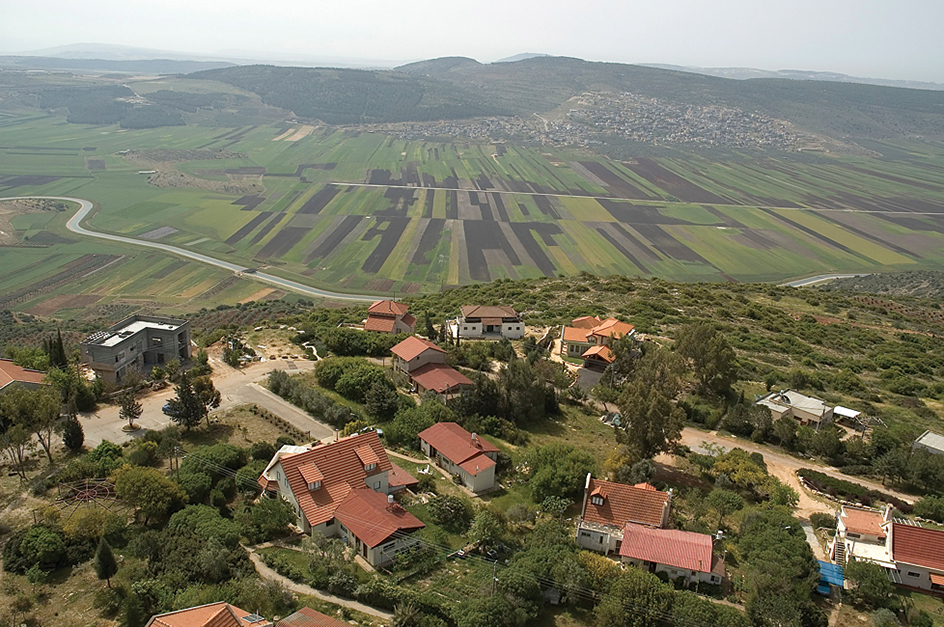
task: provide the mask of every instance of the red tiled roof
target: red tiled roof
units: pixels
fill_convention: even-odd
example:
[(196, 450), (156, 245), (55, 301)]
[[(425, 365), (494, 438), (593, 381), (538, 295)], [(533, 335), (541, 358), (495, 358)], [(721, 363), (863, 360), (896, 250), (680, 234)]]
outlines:
[(646, 482), (641, 482), (643, 483), (638, 483), (633, 485), (634, 488), (645, 490), (656, 492), (659, 490), (656, 487)]
[(377, 455), (369, 445), (365, 445), (356, 448), (354, 451), (363, 464), (364, 465), (377, 464), (379, 463), (379, 459)]
[(884, 538), (886, 534), (882, 526), (884, 518), (881, 512), (848, 507), (843, 506), (841, 512), (842, 519), (847, 531), (850, 531), (854, 533), (865, 534)]
[(595, 357), (609, 363), (611, 363), (616, 359), (609, 347), (602, 345), (594, 345), (580, 356), (585, 359), (591, 357)]
[(408, 312), (409, 306), (392, 300), (380, 300), (373, 303), (368, 309), (368, 314), (374, 314), (396, 316), (400, 316)]
[(472, 443), (472, 434), (453, 422), (440, 422), (419, 433), (419, 438), (437, 450), (445, 457), (454, 463), (461, 466), (465, 462), (471, 460), (481, 453), (498, 452), (496, 447), (480, 436), (476, 436), (477, 445)]
[(562, 338), (564, 342), (588, 343), (587, 337), (589, 332), (586, 328), (567, 327), (566, 325), (563, 329)]
[(588, 330), (600, 325), (603, 321), (594, 316), (583, 316), (572, 320), (573, 327)]
[[(276, 464), (281, 466), (292, 493), (310, 524), (314, 526), (328, 521), (334, 517), (336, 509), (354, 487), (364, 487), (366, 477), (377, 472), (389, 471), (391, 467), (389, 459), (381, 444), (376, 430), (358, 434), (296, 454), (282, 456)], [(308, 491), (308, 485), (299, 467), (310, 463), (316, 465), (323, 476), (321, 489)], [(369, 447), (378, 457), (377, 469), (369, 473), (365, 472), (364, 464), (354, 450), (364, 446)]]
[(505, 306), (493, 306), (471, 305), (467, 305), (460, 308), (463, 318), (491, 318), (518, 317), (518, 313), (511, 307)]
[(622, 322), (614, 318), (609, 318), (592, 329), (591, 333), (598, 336), (619, 338), (630, 333), (634, 330), (634, 325)]
[(277, 627), (351, 627), (349, 624), (326, 615), (311, 608), (305, 607), (292, 614), (284, 618), (277, 623)]
[(677, 530), (658, 529), (630, 523), (624, 526), (622, 543), (619, 552), (621, 556), (674, 567), (691, 571), (712, 572), (712, 539), (709, 535)]
[(453, 390), (460, 386), (472, 386), (473, 382), (452, 367), (445, 364), (431, 363), (424, 366), (410, 373), (411, 379), (425, 389), (441, 393)]
[(416, 317), (411, 314), (404, 314), (401, 319), (401, 322), (409, 327), (411, 330), (415, 328), (416, 321)]
[(398, 533), (404, 534), (426, 527), (423, 523), (396, 503), (390, 504), (386, 495), (365, 487), (352, 490), (335, 512), (335, 517), (360, 540), (372, 548), (377, 546)]
[(496, 465), (496, 462), (483, 453), (480, 453), (457, 465), (469, 474), (475, 476)]
[(309, 485), (323, 480), (324, 476), (314, 463), (309, 462), (301, 465), (298, 469), (306, 483)]
[[(591, 478), (585, 498), (584, 520), (593, 523), (621, 527), (628, 523), (634, 523), (657, 527), (661, 527), (663, 523), (663, 512), (668, 503), (670, 497), (668, 493), (657, 491)], [(589, 498), (599, 488), (605, 496), (603, 505), (594, 505)]]
[(368, 315), (364, 327), (365, 330), (385, 333), (389, 333), (393, 331), (395, 323), (395, 318)]
[(407, 471), (391, 461), (391, 469), (388, 474), (388, 486), (391, 488), (407, 487), (408, 488), (418, 485), (418, 480)]
[(17, 382), (29, 384), (43, 384), (46, 373), (36, 370), (26, 369), (14, 363), (12, 360), (0, 358), (0, 389)]
[(891, 556), (893, 560), (944, 572), (944, 530), (939, 530), (896, 523), (892, 523), (892, 539)]
[(279, 491), (279, 485), (276, 480), (267, 480), (264, 475), (260, 475), (257, 479), (257, 483), (263, 490), (270, 491)]
[(153, 616), (146, 627), (246, 627), (250, 625), (269, 625), (269, 621), (259, 621), (252, 623), (242, 618), (249, 616), (251, 613), (224, 602), (219, 602)]
[(446, 353), (446, 351), (430, 341), (414, 336), (410, 336), (405, 339), (393, 347), (392, 346), (391, 352), (398, 357), (408, 362), (415, 358), (427, 350), (434, 350), (441, 353)]

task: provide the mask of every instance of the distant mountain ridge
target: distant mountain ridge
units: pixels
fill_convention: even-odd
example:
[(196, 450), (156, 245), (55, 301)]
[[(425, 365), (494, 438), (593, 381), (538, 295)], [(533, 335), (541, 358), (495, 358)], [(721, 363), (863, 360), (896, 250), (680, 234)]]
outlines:
[(131, 59), (120, 60), (98, 59), (81, 59), (44, 57), (0, 56), (0, 69), (14, 69), (71, 70), (149, 74), (185, 74), (204, 70), (234, 67), (235, 64), (222, 61), (200, 61), (156, 58), (135, 60)]
[(551, 56), (551, 55), (540, 53), (526, 53), (528, 52), (518, 54), (508, 57), (496, 60), (494, 63), (498, 63), (515, 62), (529, 59), (533, 58), (546, 57)]
[(890, 79), (857, 77), (835, 72), (804, 70), (779, 70), (773, 71), (754, 68), (732, 67), (706, 68), (690, 66), (682, 66), (666, 64), (641, 64), (648, 67), (700, 74), (738, 80), (746, 80), (766, 78), (772, 78), (865, 84), (889, 87), (944, 91), (944, 84), (931, 82)]

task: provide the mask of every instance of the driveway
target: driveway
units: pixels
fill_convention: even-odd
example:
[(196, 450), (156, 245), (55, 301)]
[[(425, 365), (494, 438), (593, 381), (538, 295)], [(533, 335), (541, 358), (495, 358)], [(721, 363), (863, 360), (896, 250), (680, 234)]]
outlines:
[[(298, 372), (310, 370), (315, 362), (305, 361), (271, 360), (264, 362), (255, 362), (243, 369), (234, 369), (216, 360), (211, 360), (214, 371), (211, 376), (222, 397), (220, 410), (248, 403), (254, 403), (280, 416), (302, 431), (311, 432), (313, 438), (321, 439), (333, 436), (333, 430), (260, 386), (270, 371), (277, 369)], [(126, 422), (119, 417), (119, 405), (100, 404), (94, 412), (80, 414), (79, 419), (85, 434), (85, 445), (92, 449), (105, 439), (119, 444), (141, 436), (145, 433), (144, 429), (131, 433), (124, 432), (121, 428)], [(146, 429), (158, 430), (172, 424), (169, 419), (161, 410), (164, 404), (175, 395), (173, 385), (159, 392), (150, 392), (138, 398), (143, 407), (142, 416), (136, 422)]]

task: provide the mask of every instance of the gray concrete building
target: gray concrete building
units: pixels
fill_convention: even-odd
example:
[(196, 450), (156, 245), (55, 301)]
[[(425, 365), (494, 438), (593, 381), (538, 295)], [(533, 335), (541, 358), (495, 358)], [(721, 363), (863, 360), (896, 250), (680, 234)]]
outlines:
[(134, 315), (104, 331), (94, 333), (80, 343), (82, 361), (90, 366), (104, 381), (118, 384), (130, 369), (136, 369), (142, 373), (147, 373), (155, 366), (162, 365), (175, 359), (185, 361), (191, 358), (191, 337), (189, 321), (148, 315)]

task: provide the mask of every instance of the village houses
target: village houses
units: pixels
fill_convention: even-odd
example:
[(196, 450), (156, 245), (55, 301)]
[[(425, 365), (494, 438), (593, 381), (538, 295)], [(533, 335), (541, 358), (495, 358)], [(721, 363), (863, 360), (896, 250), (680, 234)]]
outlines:
[(391, 464), (376, 431), (368, 431), (326, 444), (316, 444), (311, 447), (283, 446), (274, 456), (258, 479), (259, 485), (271, 496), (281, 496), (291, 505), (298, 518), (297, 525), (306, 533), (317, 531), (328, 537), (340, 537), (372, 566), (383, 566), (392, 562), (397, 554), (415, 545), (419, 541), (413, 534), (426, 525), (393, 501), (392, 493), (402, 488), (405, 482), (416, 482), (406, 471)]
[(614, 341), (623, 337), (632, 337), (635, 333), (635, 326), (612, 318), (602, 320), (593, 316), (583, 316), (573, 320), (570, 326), (563, 326), (561, 333), (561, 356), (584, 359), (584, 367), (604, 368), (614, 361), (615, 357), (610, 347)]
[(496, 465), (499, 449), (479, 435), (467, 431), (454, 422), (440, 422), (419, 433), (420, 446), (424, 454), (449, 473), (460, 476), (463, 485), (474, 493), (479, 494), (492, 490), (495, 486)]
[(927, 591), (944, 592), (944, 530), (926, 528), (914, 521), (895, 518), (892, 506), (887, 506), (883, 511), (879, 511), (843, 505), (837, 514), (837, 535), (829, 547), (831, 560), (842, 566), (853, 560), (872, 562), (884, 568), (888, 576), (894, 583)]
[(618, 555), (621, 562), (641, 568), (653, 573), (663, 572), (671, 579), (684, 579), (686, 583), (699, 582), (719, 585), (724, 577), (724, 563), (714, 554), (712, 536), (667, 528), (671, 503), (671, 493), (658, 491), (654, 486), (644, 483), (629, 485), (595, 479), (588, 473), (581, 513), (577, 526), (577, 543), (583, 548), (608, 555)]
[(458, 339), (474, 338), (495, 339), (505, 338), (511, 340), (524, 338), (526, 328), (518, 312), (507, 306), (466, 305), (460, 308), (460, 315), (454, 320), (448, 321), (447, 326), (452, 336)]
[(470, 379), (445, 363), (447, 352), (432, 342), (415, 336), (410, 336), (392, 348), (394, 370), (406, 375), (417, 392), (421, 393), (430, 391), (447, 398), (459, 394), (462, 390), (472, 387), (473, 383)]
[(364, 323), (364, 330), (389, 334), (397, 334), (404, 333), (411, 334), (415, 332), (416, 318), (408, 312), (409, 306), (392, 300), (380, 300), (375, 302), (368, 308), (367, 317)]

